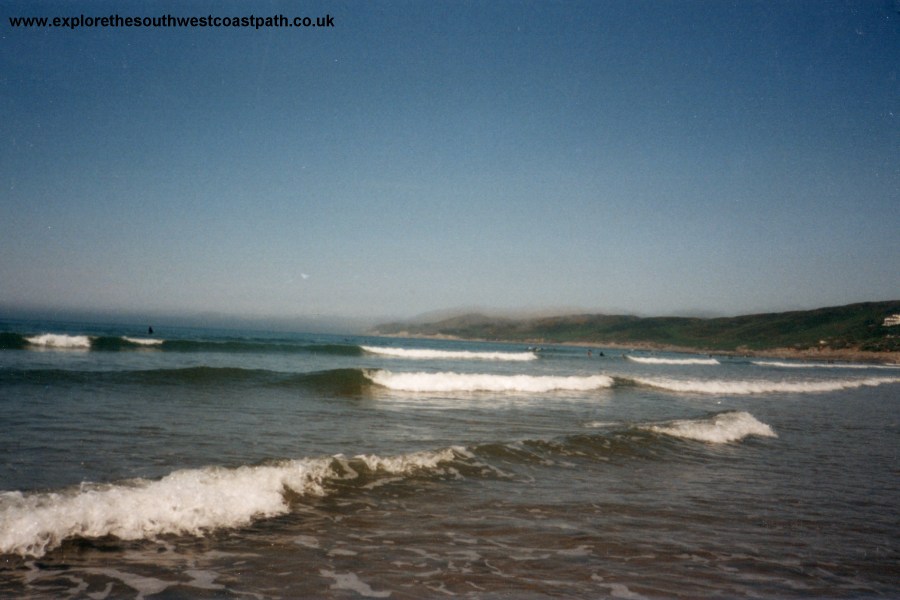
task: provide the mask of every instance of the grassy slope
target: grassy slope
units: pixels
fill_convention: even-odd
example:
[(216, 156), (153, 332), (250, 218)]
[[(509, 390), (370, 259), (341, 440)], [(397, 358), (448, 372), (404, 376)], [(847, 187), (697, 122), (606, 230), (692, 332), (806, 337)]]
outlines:
[(763, 314), (711, 319), (668, 317), (642, 318), (624, 315), (579, 315), (520, 320), (487, 317), (480, 315), (467, 315), (419, 325), (397, 323), (378, 326), (378, 332), (386, 334), (404, 332), (413, 335), (445, 335), (466, 338), (518, 341), (581, 342), (620, 344), (638, 343), (720, 350), (828, 347), (835, 349), (850, 348), (873, 351), (900, 351), (900, 327), (887, 328), (882, 326), (885, 316), (900, 313), (900, 300), (891, 301), (863, 303), (805, 311)]

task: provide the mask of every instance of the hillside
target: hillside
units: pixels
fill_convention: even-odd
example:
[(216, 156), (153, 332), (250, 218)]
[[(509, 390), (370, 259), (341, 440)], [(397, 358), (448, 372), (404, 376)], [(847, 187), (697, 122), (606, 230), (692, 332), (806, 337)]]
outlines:
[(477, 314), (463, 315), (425, 324), (393, 323), (379, 325), (374, 333), (383, 335), (444, 336), (472, 339), (552, 343), (581, 343), (691, 348), (699, 350), (722, 351), (763, 350), (782, 348), (801, 350), (811, 349), (854, 350), (870, 352), (900, 352), (900, 326), (888, 327), (882, 326), (886, 317), (900, 313), (900, 300), (872, 302), (802, 311), (760, 314), (724, 318), (640, 317), (625, 315), (586, 314), (527, 319), (496, 318)]

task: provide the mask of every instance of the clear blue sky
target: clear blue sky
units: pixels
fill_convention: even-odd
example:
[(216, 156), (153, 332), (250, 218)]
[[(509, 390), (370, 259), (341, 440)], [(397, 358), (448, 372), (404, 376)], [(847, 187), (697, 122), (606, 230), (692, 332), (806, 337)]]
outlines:
[[(900, 6), (892, 1), (636, 1), (612, 2), (127, 2), (0, 3), (0, 308), (109, 310), (137, 314), (217, 312), (245, 316), (409, 317), (428, 311), (468, 306), (505, 310), (579, 310), (644, 314), (736, 314), (900, 298)], [(81, 15), (334, 16), (333, 29), (94, 29), (12, 28), (9, 17)]]

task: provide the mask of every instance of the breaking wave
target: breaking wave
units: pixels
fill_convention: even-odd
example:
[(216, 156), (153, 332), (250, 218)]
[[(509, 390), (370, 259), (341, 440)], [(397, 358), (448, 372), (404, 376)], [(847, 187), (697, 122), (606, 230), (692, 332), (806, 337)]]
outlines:
[(900, 378), (888, 377), (857, 379), (802, 381), (733, 380), (704, 380), (646, 377), (636, 377), (629, 379), (638, 384), (674, 392), (708, 394), (745, 395), (773, 393), (822, 393), (869, 386), (877, 386), (900, 382)]
[(363, 455), (348, 459), (342, 456), (326, 458), (293, 460), (271, 465), (245, 466), (233, 469), (214, 467), (176, 471), (159, 480), (138, 480), (106, 485), (83, 484), (79, 487), (58, 492), (29, 494), (6, 492), (0, 495), (0, 553), (39, 556), (60, 545), (63, 540), (76, 537), (89, 538), (112, 536), (125, 540), (150, 539), (163, 534), (182, 534), (199, 535), (220, 528), (245, 526), (255, 520), (284, 514), (290, 511), (289, 493), (304, 496), (324, 496), (329, 484), (340, 481), (377, 479), (388, 476), (404, 476), (441, 471), (446, 467), (452, 475), (451, 461), (470, 456), (464, 449), (447, 448), (439, 451), (414, 453), (390, 457)]
[(404, 485), (407, 480), (420, 478), (443, 479), (494, 477), (516, 480), (515, 470), (537, 466), (552, 468), (562, 457), (566, 460), (679, 460), (684, 449), (660, 443), (665, 436), (717, 444), (738, 442), (749, 436), (777, 437), (772, 428), (745, 412), (727, 412), (701, 418), (635, 425), (617, 424), (603, 433), (570, 435), (554, 440), (535, 439), (504, 443), (487, 443), (466, 447), (456, 446), (389, 456), (367, 455), (305, 458), (232, 468), (212, 467), (177, 470), (157, 480), (137, 479), (105, 484), (88, 483), (52, 492), (0, 491), (0, 553), (39, 557), (60, 546), (65, 540), (79, 538), (94, 539), (110, 536), (123, 540), (153, 539), (166, 534), (201, 536), (216, 530), (247, 526), (256, 521), (290, 513), (294, 505), (308, 499), (377, 489), (385, 484)]
[(12, 349), (23, 349), (31, 347), (49, 349), (70, 349), (111, 351), (153, 347), (158, 347), (165, 343), (163, 339), (122, 336), (100, 336), (45, 333), (40, 335), (24, 336), (17, 334), (5, 334), (2, 347)]
[(463, 351), (428, 349), (397, 348), (374, 346), (361, 346), (363, 350), (368, 353), (396, 358), (419, 360), (435, 359), (448, 360), (484, 360), (507, 361), (528, 361), (535, 360), (539, 357), (533, 352), (498, 352), (476, 351)]
[(719, 365), (720, 363), (717, 359), (711, 358), (670, 358), (648, 357), (642, 357), (625, 355), (625, 359), (635, 362), (643, 364), (672, 365)]
[(109, 371), (102, 370), (88, 371), (57, 369), (0, 369), (0, 383), (29, 383), (42, 385), (80, 383), (135, 384), (157, 386), (184, 385), (202, 387), (226, 386), (253, 386), (312, 389), (324, 394), (357, 395), (365, 393), (368, 387), (376, 386), (400, 392), (439, 393), (514, 392), (535, 394), (558, 391), (587, 392), (603, 389), (644, 386), (675, 393), (738, 395), (781, 393), (822, 393), (862, 387), (900, 383), (900, 377), (875, 377), (851, 379), (823, 379), (798, 381), (706, 379), (685, 379), (669, 377), (641, 377), (598, 374), (570, 376), (441, 372), (398, 372), (382, 369), (346, 368), (307, 372), (287, 372), (231, 367), (196, 366), (180, 368)]
[(770, 426), (761, 422), (748, 412), (738, 411), (730, 411), (717, 414), (705, 419), (676, 420), (666, 423), (640, 426), (641, 429), (674, 437), (717, 444), (728, 443), (739, 441), (749, 436), (772, 437), (778, 437)]
[(613, 378), (605, 375), (581, 376), (553, 376), (474, 374), (450, 372), (419, 372), (397, 373), (386, 370), (366, 370), (364, 375), (375, 384), (395, 391), (420, 392), (527, 392), (536, 393), (554, 391), (586, 391), (612, 387), (614, 383)]
[(48, 333), (24, 338), (26, 342), (33, 346), (49, 348), (74, 349), (89, 349), (91, 346), (91, 337), (84, 335), (72, 335)]
[(900, 365), (876, 365), (856, 363), (817, 363), (797, 362), (775, 361), (751, 361), (752, 364), (759, 366), (782, 368), (819, 368), (842, 369), (900, 369)]
[(153, 346), (160, 345), (165, 341), (161, 339), (143, 338), (132, 338), (134, 337), (123, 336), (122, 339), (127, 342), (138, 345), (145, 346)]
[(259, 339), (212, 340), (194, 339), (170, 339), (127, 336), (83, 335), (62, 334), (58, 333), (26, 334), (3, 332), (0, 336), (0, 349), (73, 349), (103, 351), (123, 351), (145, 349), (185, 353), (198, 352), (237, 353), (285, 353), (318, 354), (345, 356), (360, 356), (364, 353), (360, 345), (333, 343), (310, 343)]

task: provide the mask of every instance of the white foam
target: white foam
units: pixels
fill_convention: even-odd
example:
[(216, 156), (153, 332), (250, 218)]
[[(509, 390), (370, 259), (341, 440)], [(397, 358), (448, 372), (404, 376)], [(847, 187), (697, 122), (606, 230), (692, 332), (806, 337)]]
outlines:
[(160, 345), (165, 341), (161, 339), (137, 338), (123, 336), (123, 340), (134, 344), (143, 345)]
[[(621, 598), (629, 600), (645, 600), (645, 597), (639, 594), (633, 592), (625, 585), (617, 583), (599, 583), (598, 586), (608, 588), (610, 597), (617, 598)], [(603, 582), (604, 578), (595, 574), (592, 574), (591, 579), (598, 582)]]
[(508, 361), (530, 361), (539, 358), (534, 352), (491, 352), (457, 351), (430, 349), (418, 349), (396, 348), (369, 346), (362, 346), (363, 350), (370, 353), (390, 357), (417, 360), (439, 359), (454, 360), (485, 360)]
[(874, 365), (855, 363), (818, 363), (796, 362), (770, 361), (751, 361), (753, 365), (780, 368), (826, 368), (849, 369), (895, 369), (900, 368), (900, 365)]
[(678, 420), (658, 425), (648, 425), (640, 428), (659, 433), (680, 438), (718, 444), (739, 441), (748, 436), (778, 437), (770, 426), (759, 421), (750, 413), (741, 411), (721, 413), (708, 418), (691, 420)]
[(354, 458), (360, 460), (372, 471), (381, 471), (389, 473), (406, 473), (418, 469), (435, 470), (440, 463), (452, 460), (456, 454), (471, 456), (463, 447), (454, 447), (438, 451), (424, 451), (386, 457), (375, 455), (359, 455)]
[[(327, 479), (351, 479), (357, 476), (343, 456), (289, 461), (275, 465), (227, 469), (214, 467), (176, 471), (157, 481), (140, 480), (103, 486), (83, 485), (77, 489), (51, 493), (23, 494), (19, 492), (0, 493), (0, 553), (40, 556), (58, 545), (65, 539), (77, 536), (91, 538), (109, 535), (128, 540), (150, 538), (167, 533), (199, 535), (217, 528), (243, 526), (256, 519), (276, 516), (290, 511), (285, 489), (303, 495), (325, 495), (323, 484)], [(416, 470), (432, 468), (455, 456), (453, 448), (435, 452), (425, 452), (396, 457), (358, 457), (369, 467), (385, 474), (407, 474)], [(343, 466), (338, 473), (332, 467), (336, 459)]]
[(609, 428), (621, 426), (621, 422), (615, 421), (593, 421), (585, 423), (585, 427), (594, 428)]
[(822, 393), (869, 386), (876, 386), (900, 382), (900, 378), (881, 377), (877, 378), (804, 381), (737, 380), (700, 380), (665, 378), (643, 378), (631, 378), (636, 383), (676, 392), (709, 394), (745, 395), (775, 393)]
[(300, 535), (294, 539), (294, 543), (298, 545), (313, 549), (318, 549), (320, 546), (318, 539), (312, 536)]
[(340, 590), (347, 590), (355, 592), (360, 595), (365, 597), (380, 598), (386, 598), (391, 596), (391, 591), (375, 591), (367, 584), (360, 580), (355, 573), (338, 573), (322, 569), (320, 573), (323, 577), (327, 577), (335, 580), (335, 583), (331, 585), (331, 589)]
[(480, 391), (503, 392), (529, 392), (536, 393), (554, 391), (586, 391), (603, 388), (610, 388), (613, 384), (613, 379), (605, 375), (581, 376), (551, 376), (474, 374), (450, 372), (411, 372), (395, 373), (385, 370), (371, 370), (365, 372), (365, 376), (376, 384), (397, 391), (422, 392), (476, 392)]
[(48, 333), (40, 335), (25, 338), (29, 344), (50, 348), (81, 349), (91, 347), (91, 337), (83, 335), (77, 335), (55, 334)]
[(719, 361), (713, 358), (670, 358), (648, 357), (641, 357), (625, 355), (625, 358), (631, 361), (643, 364), (672, 365), (720, 365)]

